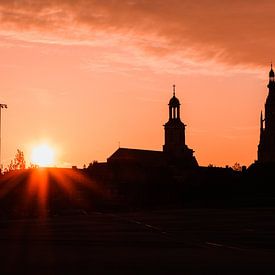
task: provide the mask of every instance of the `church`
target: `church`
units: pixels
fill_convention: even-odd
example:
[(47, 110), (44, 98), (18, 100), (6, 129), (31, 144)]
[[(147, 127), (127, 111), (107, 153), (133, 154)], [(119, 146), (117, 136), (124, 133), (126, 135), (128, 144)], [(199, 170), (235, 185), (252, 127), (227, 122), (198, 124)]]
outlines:
[(187, 146), (185, 140), (185, 129), (186, 125), (181, 121), (180, 112), (180, 101), (176, 96), (175, 85), (173, 85), (173, 95), (168, 104), (169, 108), (169, 117), (167, 121), (164, 126), (164, 140), (163, 151), (144, 150), (138, 149), (120, 148), (111, 155), (107, 160), (107, 164), (128, 164), (139, 165), (153, 167), (157, 167), (176, 166), (187, 169), (190, 168), (197, 167), (198, 165), (197, 161), (194, 155), (194, 151)]
[(275, 83), (274, 72), (271, 63), (271, 69), (269, 73), (269, 82), (267, 86), (269, 90), (265, 105), (264, 118), (262, 111), (260, 117), (260, 141), (258, 147), (258, 163), (262, 164), (269, 163), (275, 163)]

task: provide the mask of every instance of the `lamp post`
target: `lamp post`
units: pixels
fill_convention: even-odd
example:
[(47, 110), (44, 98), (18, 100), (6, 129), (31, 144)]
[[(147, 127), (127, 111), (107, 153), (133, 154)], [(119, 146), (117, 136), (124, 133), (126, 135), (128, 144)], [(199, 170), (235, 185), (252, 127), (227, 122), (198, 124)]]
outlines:
[(1, 104), (0, 102), (0, 174), (2, 174), (2, 169), (1, 154), (1, 112), (2, 108), (7, 108), (7, 104)]

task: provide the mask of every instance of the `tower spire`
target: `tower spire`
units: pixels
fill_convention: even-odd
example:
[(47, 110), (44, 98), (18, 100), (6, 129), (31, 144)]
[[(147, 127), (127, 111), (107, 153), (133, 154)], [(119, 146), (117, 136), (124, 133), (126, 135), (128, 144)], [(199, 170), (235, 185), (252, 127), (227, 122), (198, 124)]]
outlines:
[(173, 88), (173, 96), (175, 96), (176, 85), (174, 83)]
[(269, 89), (271, 86), (272, 85), (274, 85), (271, 83), (274, 83), (275, 77), (275, 75), (273, 69), (273, 65), (271, 61), (271, 68), (269, 74), (269, 83), (271, 84), (270, 87), (268, 86)]
[(262, 133), (263, 129), (263, 123), (264, 119), (263, 121), (263, 115), (261, 110), (260, 121), (260, 129)]
[(267, 86), (269, 90), (268, 93), (265, 104), (265, 109), (261, 112), (260, 117), (260, 141), (258, 147), (258, 161), (262, 163), (272, 162), (275, 163), (275, 142), (274, 144), (275, 136), (275, 76), (272, 61), (270, 65), (271, 67), (269, 73), (269, 82)]

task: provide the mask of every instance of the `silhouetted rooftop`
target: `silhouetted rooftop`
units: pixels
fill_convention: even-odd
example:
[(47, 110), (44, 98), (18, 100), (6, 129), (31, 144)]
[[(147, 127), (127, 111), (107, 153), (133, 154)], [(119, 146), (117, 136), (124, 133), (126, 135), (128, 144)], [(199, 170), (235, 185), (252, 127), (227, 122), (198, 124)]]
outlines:
[(108, 162), (121, 161), (125, 161), (133, 163), (134, 162), (142, 163), (147, 164), (160, 165), (165, 163), (165, 160), (163, 152), (161, 151), (146, 150), (138, 149), (120, 148), (114, 152), (107, 160)]

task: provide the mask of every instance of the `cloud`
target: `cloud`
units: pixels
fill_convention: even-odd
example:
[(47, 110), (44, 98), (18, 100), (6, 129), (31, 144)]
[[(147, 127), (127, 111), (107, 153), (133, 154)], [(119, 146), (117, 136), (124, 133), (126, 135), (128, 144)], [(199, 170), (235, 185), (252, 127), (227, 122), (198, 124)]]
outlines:
[(171, 52), (164, 57), (153, 54), (148, 54), (147, 52), (137, 48), (126, 46), (122, 49), (117, 48), (119, 47), (112, 47), (112, 49), (107, 48), (103, 51), (94, 52), (90, 54), (88, 59), (83, 60), (82, 69), (94, 72), (102, 72), (117, 73), (125, 75), (126, 74), (131, 74), (134, 72), (140, 72), (145, 70), (154, 74), (177, 75), (192, 75), (196, 74), (218, 76), (227, 74), (229, 76), (233, 74), (244, 73), (256, 75), (260, 73), (255, 67), (251, 68), (247, 67), (243, 64), (239, 64), (232, 67), (217, 63), (215, 60), (205, 60), (199, 64), (187, 55), (183, 58), (179, 58), (178, 54)]
[(75, 1), (71, 0), (32, 0), (0, 0), (0, 19), (2, 35), (17, 37), (21, 39), (50, 43), (71, 43), (92, 45), (101, 43), (105, 44), (113, 40), (120, 41), (120, 46), (131, 45), (139, 48), (149, 55), (165, 58), (175, 54), (195, 60), (213, 60), (231, 65), (244, 66), (265, 66), (272, 58), (275, 39), (273, 33), (275, 2), (271, 0), (250, 0), (234, 1), (203, 0), (199, 1), (185, 0), (86, 0)]

